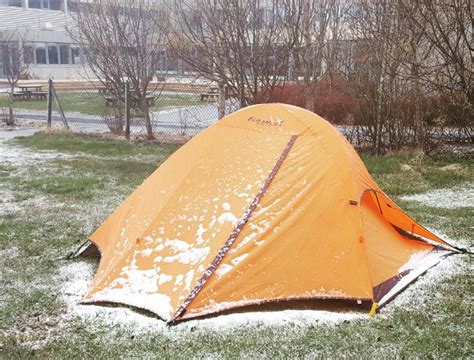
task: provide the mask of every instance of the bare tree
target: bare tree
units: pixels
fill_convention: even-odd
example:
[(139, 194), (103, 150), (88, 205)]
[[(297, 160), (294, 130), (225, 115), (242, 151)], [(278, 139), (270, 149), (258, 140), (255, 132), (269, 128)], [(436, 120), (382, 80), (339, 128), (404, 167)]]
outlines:
[(144, 0), (98, 0), (93, 3), (78, 2), (76, 11), (71, 14), (75, 22), (74, 27), (69, 29), (72, 38), (79, 46), (86, 61), (86, 66), (118, 100), (124, 101), (125, 80), (130, 83), (130, 92), (133, 99), (143, 113), (148, 139), (154, 139), (148, 99), (151, 93), (159, 93), (161, 89), (151, 83), (159, 67), (159, 54), (163, 50), (165, 37), (163, 33), (163, 27), (159, 26), (164, 15), (157, 4)]
[(296, 32), (296, 38), (297, 40), (294, 52), (297, 72), (301, 77), (297, 77), (298, 82), (302, 85), (305, 99), (305, 107), (313, 112), (316, 94), (316, 85), (323, 75), (323, 66), (324, 50), (327, 45), (329, 30), (329, 25), (334, 14), (333, 9), (337, 0), (287, 0), (287, 7), (297, 14), (301, 11), (301, 16), (294, 16), (291, 26)]
[(416, 71), (413, 75), (441, 95), (445, 95), (448, 100), (448, 108), (445, 115), (451, 119), (453, 123), (463, 129), (468, 138), (474, 141), (474, 128), (472, 121), (474, 114), (474, 89), (473, 85), (474, 71), (473, 10), (471, 1), (467, 0), (437, 1), (427, 0), (414, 1), (399, 0), (399, 6), (411, 29), (419, 35), (431, 50), (430, 56), (425, 58), (420, 62), (416, 56), (407, 59), (409, 64)]
[(288, 27), (290, 17), (301, 17), (302, 9), (296, 11), (287, 11), (284, 0), (197, 0), (193, 1), (175, 0), (172, 9), (176, 17), (170, 21), (169, 45), (173, 53), (184, 61), (190, 70), (203, 78), (216, 82), (237, 97), (242, 107), (254, 102), (258, 96), (260, 102), (270, 98), (274, 90), (284, 83), (287, 78), (291, 53), (296, 41), (294, 29)]
[(385, 148), (398, 149), (405, 144), (411, 143), (423, 150), (430, 151), (438, 142), (439, 135), (433, 136), (436, 130), (433, 125), (440, 127), (453, 124), (464, 133), (458, 139), (472, 139), (473, 98), (472, 81), (472, 45), (469, 41), (473, 35), (468, 25), (473, 21), (467, 1), (457, 0), (451, 2), (441, 1), (401, 1), (395, 2), (383, 0), (371, 1), (367, 0), (359, 2), (354, 15), (354, 28), (368, 55), (366, 64), (370, 70), (365, 82), (358, 81), (359, 104), (365, 104), (357, 114), (359, 119), (363, 119), (364, 131), (372, 138), (375, 151), (379, 153)]
[(15, 121), (13, 108), (14, 94), (15, 88), (19, 80), (29, 78), (30, 62), (27, 57), (25, 60), (26, 51), (25, 42), (28, 32), (26, 28), (10, 30), (9, 29), (0, 32), (0, 55), (2, 59), (2, 63), (3, 71), (8, 81), (10, 93), (9, 100), (9, 106), (8, 115), (5, 120), (7, 125), (14, 125)]

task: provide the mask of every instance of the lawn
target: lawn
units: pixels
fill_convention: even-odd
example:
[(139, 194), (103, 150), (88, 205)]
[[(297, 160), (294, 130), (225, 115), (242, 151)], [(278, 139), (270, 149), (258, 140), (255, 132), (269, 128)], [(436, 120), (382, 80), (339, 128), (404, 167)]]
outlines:
[[(103, 95), (90, 91), (76, 91), (64, 92), (57, 92), (64, 112), (77, 112), (88, 115), (97, 115), (102, 116), (113, 112), (113, 109), (105, 106), (105, 100)], [(156, 111), (164, 108), (202, 104), (198, 95), (162, 93), (157, 99), (153, 108)], [(34, 100), (30, 101), (18, 101), (14, 102), (15, 109), (35, 110), (46, 111), (48, 103), (44, 100)], [(8, 95), (0, 95), (0, 107), (8, 107), (9, 102)], [(53, 103), (54, 110), (57, 110), (57, 105)]]
[[(382, 358), (468, 358), (474, 355), (472, 348), (474, 341), (472, 264), (468, 255), (453, 256), (440, 266), (444, 274), (434, 268), (430, 281), (419, 281), (398, 299), (385, 307), (374, 319), (364, 315), (337, 323), (326, 323), (313, 321), (268, 323), (251, 320), (235, 326), (205, 326), (205, 321), (191, 321), (168, 328), (159, 320), (141, 315), (147, 327), (139, 329), (131, 323), (112, 323), (103, 318), (84, 317), (72, 312), (64, 299), (65, 284), (77, 275), (74, 269), (98, 266), (95, 260), (64, 260), (65, 256), (87, 237), (115, 207), (179, 146), (145, 143), (131, 143), (86, 137), (37, 133), (30, 137), (18, 138), (2, 145), (16, 161), (12, 163), (0, 161), (0, 235), (0, 261), (2, 294), (0, 300), (0, 358), (180, 358), (203, 357), (234, 358), (238, 357), (257, 358), (331, 357)], [(409, 154), (379, 157), (362, 156), (369, 170), (382, 187), (418, 221), (440, 231), (464, 246), (472, 246), (474, 207), (453, 208), (429, 207), (416, 201), (400, 200), (402, 195), (421, 193), (434, 189), (472, 189), (474, 181), (474, 168), (472, 160), (447, 156), (432, 158)], [(41, 160), (30, 160), (31, 154), (42, 154)]]

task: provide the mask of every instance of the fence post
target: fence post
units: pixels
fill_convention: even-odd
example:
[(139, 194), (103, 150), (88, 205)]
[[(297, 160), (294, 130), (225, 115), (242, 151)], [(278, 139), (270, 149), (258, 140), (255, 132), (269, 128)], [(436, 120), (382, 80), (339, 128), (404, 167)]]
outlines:
[(128, 80), (125, 83), (125, 136), (128, 141), (130, 138), (130, 86)]
[(52, 81), (50, 78), (48, 81), (48, 88), (47, 107), (47, 129), (50, 130), (51, 130), (52, 126), (52, 98), (53, 100), (52, 91)]
[(59, 111), (61, 117), (65, 128), (68, 132), (70, 129), (64, 111), (59, 98), (55, 89), (54, 86), (53, 82), (51, 80), (51, 88), (52, 94), (54, 97), (56, 101)]
[(218, 97), (218, 120), (223, 119), (221, 118), (225, 117), (225, 110), (226, 92), (226, 88), (224, 84), (220, 83), (218, 85), (218, 92), (219, 90)]

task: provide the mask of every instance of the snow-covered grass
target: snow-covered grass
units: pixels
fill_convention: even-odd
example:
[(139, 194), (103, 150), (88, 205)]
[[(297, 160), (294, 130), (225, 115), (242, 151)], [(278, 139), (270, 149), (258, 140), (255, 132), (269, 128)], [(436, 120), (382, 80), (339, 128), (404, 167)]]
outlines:
[[(472, 312), (473, 300), (472, 265), (468, 256), (451, 256), (432, 269), (389, 304), (373, 320), (365, 313), (345, 308), (335, 311), (311, 309), (236, 313), (185, 322), (169, 328), (154, 316), (127, 307), (84, 305), (77, 304), (90, 284), (97, 265), (96, 259), (64, 260), (65, 256), (77, 247), (114, 208), (177, 147), (169, 145), (135, 144), (82, 137), (37, 134), (33, 136), (14, 140), (0, 140), (0, 269), (1, 273), (0, 320), (0, 357), (101, 358), (145, 358), (238, 357), (251, 358), (274, 357), (419, 357), (454, 358), (472, 356)], [(469, 161), (452, 158), (423, 159), (407, 154), (379, 158), (364, 156), (369, 169), (389, 194), (398, 197), (398, 203), (417, 219), (434, 230), (442, 231), (460, 246), (472, 246), (474, 208), (465, 198), (472, 195), (473, 168)], [(407, 174), (400, 171), (400, 164), (412, 164), (414, 171)], [(432, 196), (406, 194), (435, 194), (437, 207), (433, 207)], [(454, 162), (460, 166), (443, 169)]]
[(474, 183), (468, 183), (463, 186), (444, 189), (435, 189), (423, 193), (401, 196), (400, 198), (403, 200), (411, 201), (425, 205), (429, 207), (452, 209), (459, 208), (465, 208), (474, 207)]

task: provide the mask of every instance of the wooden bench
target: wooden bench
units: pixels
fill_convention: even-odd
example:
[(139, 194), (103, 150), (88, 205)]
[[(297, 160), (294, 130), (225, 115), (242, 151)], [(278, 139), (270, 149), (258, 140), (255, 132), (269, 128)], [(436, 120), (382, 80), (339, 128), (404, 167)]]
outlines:
[(45, 91), (33, 91), (35, 92), (30, 92), (30, 99), (31, 97), (35, 97), (39, 100), (47, 100), (47, 94), (49, 94)]
[(14, 102), (15, 101), (19, 101), (23, 100), (25, 101), (29, 99), (29, 94), (24, 92), (14, 92), (11, 96)]
[(219, 91), (218, 87), (211, 87), (210, 86), (209, 91), (200, 94), (200, 99), (202, 102), (205, 101), (211, 102), (216, 101), (218, 101), (219, 97)]
[(38, 100), (46, 100), (47, 98), (47, 92), (41, 91), (36, 91), (28, 92), (22, 91), (24, 92), (15, 92), (11, 95), (13, 100), (16, 101), (30, 101), (35, 99)]
[(201, 93), (200, 96), (200, 100), (201, 102), (206, 101), (210, 102), (217, 101), (218, 101), (219, 97), (219, 94), (211, 93)]

